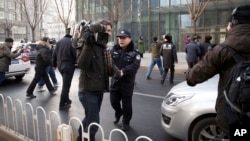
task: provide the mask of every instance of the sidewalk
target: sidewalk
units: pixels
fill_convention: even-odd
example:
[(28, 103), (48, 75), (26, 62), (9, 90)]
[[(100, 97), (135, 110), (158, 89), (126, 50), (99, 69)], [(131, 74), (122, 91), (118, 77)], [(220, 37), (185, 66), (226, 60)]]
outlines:
[[(185, 59), (186, 53), (184, 52), (177, 52), (178, 59), (178, 63), (176, 64), (175, 65), (175, 73), (184, 73), (188, 67)], [(143, 58), (141, 60), (141, 65), (140, 69), (148, 69), (149, 66), (151, 62), (151, 53), (149, 53), (147, 52), (143, 54)], [(155, 64), (154, 70), (158, 70), (157, 64), (156, 66)]]

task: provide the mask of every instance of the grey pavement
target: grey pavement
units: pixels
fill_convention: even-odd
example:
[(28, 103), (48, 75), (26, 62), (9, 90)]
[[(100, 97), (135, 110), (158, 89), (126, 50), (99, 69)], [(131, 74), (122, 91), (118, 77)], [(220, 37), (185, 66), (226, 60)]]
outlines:
[[(188, 66), (185, 59), (186, 53), (184, 52), (177, 52), (178, 62), (179, 63), (175, 64), (175, 73), (183, 73), (187, 70)], [(141, 60), (141, 65), (140, 69), (147, 69), (149, 66), (151, 62), (151, 53), (146, 52), (146, 53), (143, 54), (143, 58)], [(157, 64), (156, 66), (155, 64), (154, 70), (158, 70)]]

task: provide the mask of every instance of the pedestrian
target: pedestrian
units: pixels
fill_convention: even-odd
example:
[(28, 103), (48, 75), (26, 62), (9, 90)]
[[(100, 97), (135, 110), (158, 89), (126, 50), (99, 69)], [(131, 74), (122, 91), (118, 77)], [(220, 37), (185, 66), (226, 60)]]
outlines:
[[(107, 51), (106, 48), (108, 41), (108, 39), (111, 34), (112, 25), (109, 21), (105, 20), (100, 20), (93, 24), (83, 25), (83, 29), (80, 34), (81, 36), (82, 34), (84, 42), (82, 50), (78, 59), (78, 66), (80, 70), (79, 85), (79, 91), (78, 93), (79, 99), (83, 107), (85, 112), (85, 116), (82, 121), (83, 129), (86, 133), (89, 125), (93, 122), (100, 123), (100, 111), (104, 92), (110, 91), (109, 90), (108, 65), (107, 61), (108, 59), (106, 55)], [(98, 126), (90, 126), (90, 137), (89, 141), (95, 141), (95, 135), (98, 129)], [(77, 139), (78, 141), (82, 139), (82, 130), (79, 126), (79, 135)]]
[(66, 35), (60, 40), (56, 43), (56, 46), (53, 55), (53, 66), (55, 70), (57, 67), (62, 77), (62, 87), (59, 105), (60, 110), (61, 109), (70, 107), (72, 102), (70, 98), (69, 99), (69, 94), (72, 80), (75, 68), (76, 60), (76, 51), (74, 47), (73, 48), (71, 39), (72, 37), (70, 34), (70, 28), (68, 28), (67, 31)]
[(0, 85), (2, 84), (5, 79), (5, 73), (9, 71), (9, 66), (11, 63), (11, 59), (13, 59), (19, 56), (20, 56), (23, 51), (24, 50), (20, 50), (19, 52), (19, 48), (13, 52), (11, 52), (11, 48), (12, 50), (14, 40), (11, 38), (6, 38), (4, 43), (0, 45)]
[(197, 41), (197, 37), (198, 38), (196, 34), (193, 34), (191, 37), (190, 43), (187, 44), (185, 49), (186, 55), (186, 60), (189, 68), (191, 68), (198, 62), (200, 54), (201, 54), (200, 46), (198, 45), (196, 41)]
[(114, 46), (112, 50), (111, 49), (111, 54), (113, 61), (113, 68), (117, 68), (114, 71), (114, 75), (112, 76), (110, 90), (110, 98), (111, 104), (113, 108), (115, 111), (115, 117), (114, 124), (117, 124), (122, 116), (123, 116), (121, 129), (125, 131), (129, 130), (130, 126), (130, 121), (132, 118), (132, 99), (134, 87), (134, 84), (137, 71), (139, 69), (141, 60), (139, 52), (135, 50), (134, 44), (130, 34), (127, 30), (122, 30), (117, 34), (118, 40), (118, 44)]
[(187, 35), (184, 41), (185, 45), (186, 45), (190, 43), (190, 37), (191, 36)]
[(27, 95), (25, 95), (29, 98), (35, 98), (37, 97), (33, 94), (34, 88), (35, 90), (36, 85), (39, 81), (42, 78), (44, 81), (48, 90), (49, 90), (50, 94), (55, 94), (56, 88), (53, 87), (50, 81), (47, 72), (46, 74), (46, 69), (47, 67), (52, 65), (52, 57), (50, 51), (50, 46), (48, 42), (49, 38), (47, 37), (43, 37), (39, 42), (37, 46), (37, 52), (35, 64), (35, 73), (34, 77), (27, 90)]
[[(250, 14), (246, 14), (250, 12), (250, 5), (243, 5), (245, 6), (240, 6), (234, 9), (232, 13), (232, 22), (228, 22), (228, 30), (226, 38), (223, 44), (228, 47), (224, 47), (220, 45), (217, 45), (202, 58), (204, 59), (191, 68), (186, 72), (186, 76), (187, 84), (191, 86), (195, 86), (196, 84), (201, 83), (207, 80), (217, 74), (220, 76), (218, 86), (218, 94), (216, 102), (215, 109), (217, 114), (216, 119), (217, 123), (222, 130), (225, 134), (229, 135), (229, 125), (225, 121), (225, 112), (224, 114), (225, 106), (225, 97), (223, 93), (223, 90), (229, 78), (230, 73), (233, 67), (236, 63), (233, 58), (233, 54), (230, 52), (229, 48), (230, 47), (238, 53), (250, 56), (250, 51), (249, 47), (250, 43)], [(248, 60), (250, 59), (248, 56)]]
[(148, 80), (152, 79), (151, 78), (150, 76), (155, 65), (157, 64), (158, 68), (160, 72), (162, 78), (163, 73), (162, 62), (160, 52), (161, 44), (159, 42), (157, 37), (153, 37), (153, 43), (151, 45), (151, 55), (152, 59), (151, 57), (151, 62), (149, 67), (147, 71), (146, 78)]
[[(48, 74), (51, 79), (54, 86), (54, 87), (58, 87), (59, 85), (59, 83), (56, 77), (56, 75), (54, 69), (53, 70), (52, 66), (48, 66), (46, 69), (47, 74)], [(41, 78), (39, 82), (38, 83), (38, 91), (43, 91), (43, 87), (45, 83), (43, 79)], [(51, 55), (53, 55), (54, 49), (55, 48), (54, 44), (54, 40), (51, 40), (50, 38), (49, 43), (51, 48), (50, 53), (51, 51)]]
[(211, 41), (212, 37), (211, 35), (205, 35), (205, 39), (204, 42), (201, 43), (200, 46), (201, 53), (200, 58), (202, 59), (205, 54), (210, 50), (211, 50), (213, 45), (212, 45)]
[(145, 53), (144, 40), (142, 36), (140, 36), (138, 40), (138, 48), (141, 58), (143, 58), (143, 54)]
[(166, 78), (169, 68), (170, 70), (170, 75), (169, 80), (170, 84), (173, 84), (175, 68), (175, 63), (178, 63), (177, 53), (175, 44), (173, 44), (172, 39), (172, 35), (170, 34), (166, 34), (165, 37), (165, 41), (161, 46), (160, 53), (162, 56), (163, 60), (163, 64), (164, 72), (162, 76), (161, 83), (162, 84), (164, 84), (164, 82)]

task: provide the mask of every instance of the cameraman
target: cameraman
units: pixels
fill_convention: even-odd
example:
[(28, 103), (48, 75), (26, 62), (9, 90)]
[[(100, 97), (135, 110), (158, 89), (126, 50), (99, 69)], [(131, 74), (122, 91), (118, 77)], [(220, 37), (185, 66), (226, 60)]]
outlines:
[[(78, 65), (81, 70), (79, 80), (79, 99), (83, 106), (85, 112), (85, 116), (82, 122), (85, 133), (86, 132), (90, 123), (94, 122), (99, 123), (99, 115), (103, 98), (103, 94), (108, 91), (109, 84), (109, 80), (107, 70), (106, 45), (108, 41), (108, 38), (111, 34), (112, 25), (109, 21), (101, 20), (94, 24), (90, 24), (86, 25), (81, 32), (85, 32), (80, 34), (83, 41), (83, 47), (78, 59)], [(98, 129), (97, 125), (90, 128), (90, 141), (95, 141), (95, 135)], [(80, 126), (79, 131), (79, 135), (78, 140), (82, 140), (82, 130)]]

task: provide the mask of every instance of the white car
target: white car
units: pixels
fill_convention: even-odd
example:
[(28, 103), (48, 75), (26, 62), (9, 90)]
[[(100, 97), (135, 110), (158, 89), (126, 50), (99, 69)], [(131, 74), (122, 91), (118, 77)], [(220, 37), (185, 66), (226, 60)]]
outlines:
[(31, 63), (26, 49), (24, 49), (24, 53), (23, 53), (19, 56), (16, 58), (11, 60), (11, 64), (9, 66), (9, 70), (10, 71), (6, 72), (5, 77), (10, 77), (14, 76), (16, 79), (20, 81), (30, 69), (31, 67)]
[(191, 87), (187, 85), (186, 81), (180, 83), (174, 86), (167, 94), (162, 103), (161, 108), (162, 115), (161, 118), (161, 123), (164, 130), (169, 134), (179, 139), (186, 141), (216, 140), (214, 139), (223, 140), (228, 140), (228, 137), (224, 135), (220, 128), (216, 125), (215, 118), (216, 117), (215, 106), (217, 95), (217, 89), (219, 76), (217, 75), (205, 82), (198, 84), (194, 87)]

